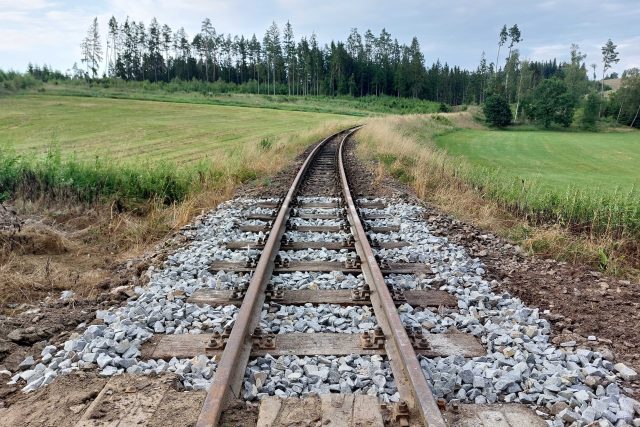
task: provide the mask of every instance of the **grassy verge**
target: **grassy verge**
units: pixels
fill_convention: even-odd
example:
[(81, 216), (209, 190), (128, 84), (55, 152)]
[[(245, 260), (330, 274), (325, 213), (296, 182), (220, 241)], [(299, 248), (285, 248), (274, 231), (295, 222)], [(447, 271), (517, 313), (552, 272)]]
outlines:
[(196, 164), (158, 163), (124, 163), (120, 160), (88, 161), (53, 153), (41, 157), (26, 157), (6, 155), (0, 159), (0, 187), (7, 187), (7, 174), (10, 170), (13, 189), (10, 201), (26, 224), (17, 232), (0, 230), (0, 281), (3, 285), (0, 301), (0, 313), (20, 309), (22, 303), (32, 304), (51, 295), (55, 300), (62, 290), (73, 290), (79, 298), (94, 298), (112, 287), (130, 283), (115, 280), (113, 271), (118, 263), (142, 256), (171, 233), (189, 222), (196, 216), (231, 198), (240, 184), (248, 179), (262, 180), (263, 185), (269, 186), (269, 176), (283, 169), (312, 143), (349, 125), (343, 121), (329, 121), (308, 129), (248, 144), (230, 156)]
[(455, 138), (459, 128), (473, 129), (465, 132), (478, 132), (482, 129), (467, 112), (442, 115), (373, 118), (358, 134), (360, 155), (378, 163), (379, 173), (388, 172), (412, 186), (420, 197), (457, 216), (514, 239), (534, 253), (552, 256), (566, 260), (583, 262), (615, 272), (627, 267), (640, 268), (640, 248), (638, 244), (640, 233), (640, 199), (635, 189), (610, 193), (577, 187), (566, 187), (541, 184), (533, 178), (525, 182), (511, 171), (472, 162), (461, 156), (453, 156), (435, 143), (440, 138)]
[(288, 111), (303, 111), (358, 116), (364, 116), (388, 114), (409, 114), (438, 112), (440, 103), (423, 100), (385, 96), (349, 97), (266, 95), (261, 95), (231, 92), (219, 87), (225, 83), (185, 82), (158, 83), (140, 82), (128, 82), (117, 80), (107, 80), (102, 82), (88, 83), (81, 81), (73, 81), (50, 83), (39, 90), (40, 94), (59, 96), (74, 96), (137, 100), (161, 101), (179, 103), (219, 105), (274, 109)]

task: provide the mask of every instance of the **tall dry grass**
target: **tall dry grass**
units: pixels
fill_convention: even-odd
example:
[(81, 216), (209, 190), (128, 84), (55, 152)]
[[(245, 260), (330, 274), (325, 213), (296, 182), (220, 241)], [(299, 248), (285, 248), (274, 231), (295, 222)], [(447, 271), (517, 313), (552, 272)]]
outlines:
[[(460, 158), (454, 158), (436, 146), (434, 137), (461, 128), (476, 128), (481, 127), (469, 112), (447, 114), (396, 116), (370, 119), (357, 135), (359, 156), (374, 162), (378, 176), (387, 173), (410, 185), (420, 198), (457, 217), (517, 241), (530, 252), (573, 262), (586, 263), (615, 273), (626, 272), (640, 268), (640, 253), (632, 199), (608, 204), (596, 196), (579, 199), (575, 194), (560, 201), (566, 204), (557, 205), (545, 212), (546, 196), (534, 192), (522, 193), (506, 176), (477, 169)], [(618, 209), (627, 202), (631, 205), (631, 216), (627, 216), (629, 209)], [(611, 220), (621, 211), (626, 214)], [(556, 203), (558, 198), (548, 197)]]

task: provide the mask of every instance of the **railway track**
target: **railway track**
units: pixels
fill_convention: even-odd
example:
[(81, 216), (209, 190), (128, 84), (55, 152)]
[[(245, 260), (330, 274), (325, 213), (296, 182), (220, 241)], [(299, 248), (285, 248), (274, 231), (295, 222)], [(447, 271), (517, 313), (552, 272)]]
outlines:
[[(285, 197), (275, 202), (262, 202), (254, 207), (261, 213), (247, 215), (247, 219), (266, 223), (241, 225), (242, 231), (265, 233), (258, 241), (230, 242), (226, 247), (241, 250), (260, 249), (260, 255), (243, 263), (221, 262), (212, 264), (212, 271), (222, 270), (249, 273), (251, 278), (247, 287), (224, 292), (202, 291), (191, 297), (191, 301), (206, 304), (229, 302), (241, 303), (233, 328), (209, 337), (198, 337), (200, 344), (219, 352), (220, 357), (216, 372), (197, 423), (201, 427), (217, 425), (229, 402), (242, 396), (243, 377), (250, 357), (259, 354), (291, 354), (308, 355), (360, 353), (382, 355), (389, 361), (400, 398), (399, 402), (387, 406), (387, 416), (398, 425), (421, 424), (431, 426), (445, 426), (444, 420), (418, 361), (418, 352), (429, 353), (431, 349), (428, 338), (419, 331), (406, 331), (395, 306), (408, 300), (414, 304), (437, 305), (452, 302), (438, 291), (414, 291), (412, 295), (405, 295), (385, 283), (384, 274), (426, 273), (424, 264), (416, 263), (391, 264), (377, 258), (373, 248), (402, 246), (403, 242), (381, 243), (370, 238), (368, 232), (385, 233), (396, 231), (394, 226), (369, 227), (367, 219), (384, 220), (387, 216), (374, 210), (387, 206), (378, 202), (354, 201), (344, 163), (344, 143), (356, 130), (350, 130), (327, 138), (312, 151), (300, 169)], [(275, 335), (259, 330), (259, 320), (264, 302), (293, 305), (332, 303), (370, 306), (378, 322), (377, 327), (352, 337), (346, 337), (342, 334), (322, 333), (313, 334), (299, 333)], [(272, 280), (275, 276), (295, 271), (310, 272), (339, 271), (365, 277), (364, 285), (354, 290), (297, 291), (274, 287)], [(346, 255), (345, 261), (292, 261), (285, 255), (289, 252), (321, 248), (339, 250)], [(340, 240), (320, 241), (316, 239), (305, 241), (290, 238), (291, 232), (298, 236), (314, 233), (324, 236), (339, 236)], [(361, 209), (367, 209), (368, 215), (363, 217)]]
[[(126, 304), (96, 311), (96, 321), (78, 326), (65, 341), (51, 344), (24, 359), (8, 385), (17, 384), (27, 393), (40, 389), (24, 408), (8, 413), (8, 424), (19, 426), (57, 377), (81, 370), (82, 375), (68, 377), (69, 385), (54, 384), (50, 394), (56, 406), (63, 386), (72, 393), (90, 388), (96, 392), (76, 406), (77, 397), (70, 396), (74, 416), (60, 412), (66, 423), (84, 427), (102, 424), (106, 416), (116, 425), (193, 425), (205, 426), (222, 425), (254, 425), (263, 426), (299, 425), (380, 426), (458, 425), (547, 426), (532, 410), (565, 408), (548, 416), (558, 426), (602, 418), (627, 423), (640, 406), (620, 392), (615, 375), (636, 375), (609, 361), (595, 349), (578, 348), (575, 341), (562, 342), (559, 348), (550, 343), (551, 324), (534, 309), (499, 289), (497, 281), (487, 281), (482, 261), (470, 257), (465, 249), (433, 234), (434, 218), (425, 221), (425, 208), (400, 200), (371, 198), (369, 183), (349, 182), (367, 175), (344, 149), (355, 129), (328, 137), (313, 149), (288, 188), (273, 197), (235, 199), (196, 219), (181, 232), (191, 243), (169, 255), (160, 269), (148, 268), (148, 286), (137, 288)], [(51, 415), (45, 409), (31, 425), (40, 425)], [(599, 413), (605, 402), (610, 411)]]

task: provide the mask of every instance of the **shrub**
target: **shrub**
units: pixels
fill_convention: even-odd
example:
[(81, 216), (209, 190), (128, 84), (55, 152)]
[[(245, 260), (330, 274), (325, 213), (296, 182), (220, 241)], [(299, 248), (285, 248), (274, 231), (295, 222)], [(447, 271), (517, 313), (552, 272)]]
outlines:
[(573, 116), (575, 109), (575, 100), (569, 92), (565, 82), (557, 78), (550, 78), (542, 81), (536, 88), (530, 98), (526, 101), (525, 110), (528, 116), (537, 123), (543, 125), (546, 129), (553, 123), (557, 123), (565, 127), (569, 127), (573, 120)]
[(490, 125), (498, 127), (503, 127), (512, 123), (512, 113), (509, 105), (507, 101), (503, 96), (497, 95), (491, 95), (486, 99), (483, 110), (487, 121)]
[(586, 130), (595, 131), (596, 129), (596, 123), (598, 118), (599, 112), (599, 97), (595, 92), (591, 92), (586, 98), (584, 107), (583, 114), (580, 121), (581, 127)]

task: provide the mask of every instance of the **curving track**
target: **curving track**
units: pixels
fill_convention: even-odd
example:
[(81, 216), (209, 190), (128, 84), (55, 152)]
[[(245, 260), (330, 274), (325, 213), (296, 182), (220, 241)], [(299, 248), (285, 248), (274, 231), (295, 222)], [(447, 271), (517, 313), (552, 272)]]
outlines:
[[(349, 234), (347, 246), (354, 249), (346, 262), (351, 268), (361, 270), (368, 286), (359, 290), (361, 299), (367, 299), (366, 304), (371, 305), (380, 326), (364, 334), (361, 339), (364, 348), (383, 350), (390, 363), (401, 400), (393, 409), (393, 418), (402, 425), (419, 423), (430, 426), (445, 426), (444, 421), (422, 371), (415, 351), (416, 337), (408, 335), (396, 309), (396, 303), (384, 280), (383, 273), (373, 251), (360, 215), (360, 211), (352, 196), (343, 158), (344, 143), (358, 128), (332, 135), (320, 143), (310, 154), (300, 169), (285, 197), (275, 207), (277, 212), (267, 228), (268, 235), (257, 264), (248, 266), (253, 271), (251, 280), (244, 294), (237, 318), (231, 332), (222, 337), (224, 348), (212, 383), (200, 414), (197, 425), (201, 427), (217, 425), (223, 412), (234, 399), (241, 397), (242, 379), (256, 338), (269, 340), (273, 337), (264, 337), (257, 329), (261, 310), (267, 296), (268, 284), (277, 267), (286, 267), (287, 262), (278, 255), (283, 243), (300, 250), (315, 246), (318, 242), (292, 242), (283, 237), (287, 231), (304, 230), (291, 221), (298, 213), (296, 208), (312, 208), (316, 210), (309, 217), (315, 219), (332, 218), (332, 213), (322, 214), (323, 210), (334, 212), (337, 207), (340, 212), (336, 218), (344, 222), (337, 228)], [(312, 201), (319, 197), (331, 197), (336, 199), (329, 203)], [(322, 231), (324, 226), (308, 227), (307, 231)], [(383, 226), (376, 232), (385, 232)], [(376, 207), (374, 203), (366, 207)]]

